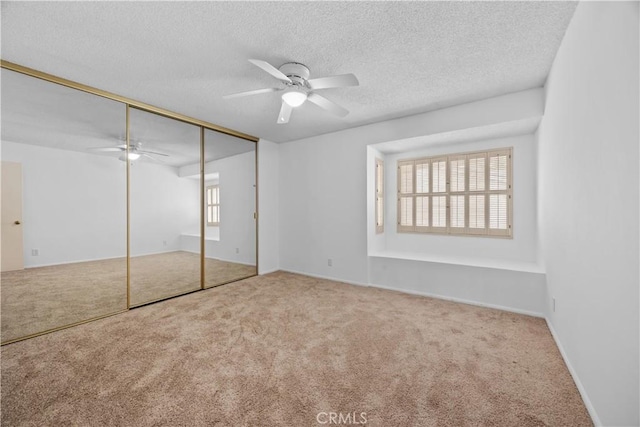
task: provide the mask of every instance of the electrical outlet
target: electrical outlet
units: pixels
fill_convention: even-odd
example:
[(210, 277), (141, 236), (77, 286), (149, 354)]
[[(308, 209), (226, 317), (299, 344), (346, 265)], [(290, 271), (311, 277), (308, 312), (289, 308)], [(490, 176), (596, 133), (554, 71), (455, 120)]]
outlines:
[(332, 259), (329, 258), (327, 264), (329, 267), (332, 267)]
[(554, 298), (552, 298), (552, 309), (554, 313), (556, 310), (556, 299)]
[(235, 248), (235, 253), (238, 254), (239, 254), (239, 248)]
[(32, 249), (31, 254), (33, 256), (39, 256), (39, 249)]

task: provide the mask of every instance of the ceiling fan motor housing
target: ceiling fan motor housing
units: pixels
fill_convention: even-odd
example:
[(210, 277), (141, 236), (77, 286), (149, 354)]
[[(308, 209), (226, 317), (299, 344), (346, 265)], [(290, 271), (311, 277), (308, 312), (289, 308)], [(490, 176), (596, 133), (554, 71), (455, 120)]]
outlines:
[(307, 81), (310, 75), (309, 69), (304, 65), (300, 63), (290, 62), (291, 63), (286, 63), (279, 67), (279, 71), (280, 71), (292, 80), (293, 83), (298, 86), (307, 87)]

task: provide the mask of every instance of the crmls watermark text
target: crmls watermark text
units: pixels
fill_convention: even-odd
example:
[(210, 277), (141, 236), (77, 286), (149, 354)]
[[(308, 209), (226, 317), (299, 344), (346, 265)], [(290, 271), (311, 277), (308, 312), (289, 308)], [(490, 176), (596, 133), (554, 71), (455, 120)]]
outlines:
[(339, 412), (319, 412), (316, 417), (316, 419), (319, 424), (337, 425), (363, 425), (367, 423), (366, 413), (362, 412), (358, 413), (354, 411), (354, 412), (345, 413)]

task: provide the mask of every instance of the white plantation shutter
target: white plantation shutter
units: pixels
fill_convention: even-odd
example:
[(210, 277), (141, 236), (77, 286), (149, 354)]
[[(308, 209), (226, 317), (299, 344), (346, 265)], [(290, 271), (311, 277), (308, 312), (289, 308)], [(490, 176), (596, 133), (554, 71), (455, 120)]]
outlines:
[(465, 156), (454, 160), (450, 160), (450, 192), (465, 192)]
[(376, 228), (376, 233), (380, 233), (384, 232), (384, 162), (380, 159), (376, 159), (376, 168), (375, 197), (375, 206)]
[(507, 149), (505, 150), (496, 150), (488, 153), (489, 161), (488, 215), (488, 234), (496, 236), (511, 236), (511, 202), (512, 196), (511, 185), (511, 162), (512, 150)]
[(469, 155), (469, 191), (485, 191), (485, 175), (486, 153), (481, 153), (479, 154)]
[(446, 205), (447, 196), (432, 196), (432, 227), (436, 228), (446, 228), (446, 224), (447, 220), (446, 215), (447, 210)]
[(490, 169), (490, 181), (489, 190), (507, 190), (507, 154), (498, 154), (496, 155), (491, 155), (489, 163), (490, 165), (489, 169)]
[(433, 185), (432, 190), (433, 193), (437, 193), (446, 192), (446, 166), (447, 162), (446, 158), (434, 160), (432, 162), (433, 179), (432, 184)]
[(429, 227), (429, 196), (420, 196), (415, 198), (416, 202), (416, 224), (415, 222), (416, 227)]
[(467, 155), (461, 155), (457, 156), (448, 156), (449, 167), (449, 232), (459, 234), (465, 233), (466, 229), (466, 205), (467, 173)]
[(406, 164), (402, 164), (400, 167), (400, 188), (399, 192), (403, 194), (409, 194), (413, 193), (413, 162)]
[(398, 162), (398, 210), (397, 215), (398, 231), (414, 231), (414, 199), (413, 195), (414, 191), (414, 167), (415, 165), (413, 160), (403, 161)]
[(409, 227), (413, 226), (413, 197), (400, 197), (400, 213), (399, 222), (401, 226)]
[(450, 198), (450, 227), (457, 229), (465, 229), (465, 195), (451, 195)]
[(487, 152), (482, 153), (474, 153), (468, 155), (469, 174), (469, 190), (468, 233), (473, 235), (482, 234), (486, 234), (486, 191), (487, 167)]
[(469, 195), (469, 228), (477, 230), (485, 230), (485, 205), (484, 201), (486, 196), (483, 194), (479, 195)]
[(427, 162), (416, 161), (415, 167), (416, 171), (416, 193), (429, 193), (429, 163)]
[(507, 194), (491, 194), (489, 197), (490, 202), (489, 205), (489, 229), (506, 229), (508, 225), (507, 220)]
[(447, 190), (447, 157), (431, 158), (432, 181), (431, 196), (431, 231), (435, 231), (446, 232), (447, 226), (447, 198), (446, 194)]
[(398, 232), (422, 232), (466, 234), (510, 237), (512, 228), (512, 175), (511, 166), (512, 148), (428, 158), (398, 161)]

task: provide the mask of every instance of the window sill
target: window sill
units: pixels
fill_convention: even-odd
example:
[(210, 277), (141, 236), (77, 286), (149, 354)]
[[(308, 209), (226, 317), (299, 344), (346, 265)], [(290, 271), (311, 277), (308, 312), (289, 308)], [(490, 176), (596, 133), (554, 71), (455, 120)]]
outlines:
[(375, 258), (384, 258), (437, 263), (474, 267), (489, 268), (522, 272), (544, 274), (544, 268), (536, 263), (532, 262), (509, 260), (504, 260), (481, 258), (469, 258), (440, 256), (429, 254), (425, 254), (406, 252), (382, 251), (370, 251), (368, 256)]

